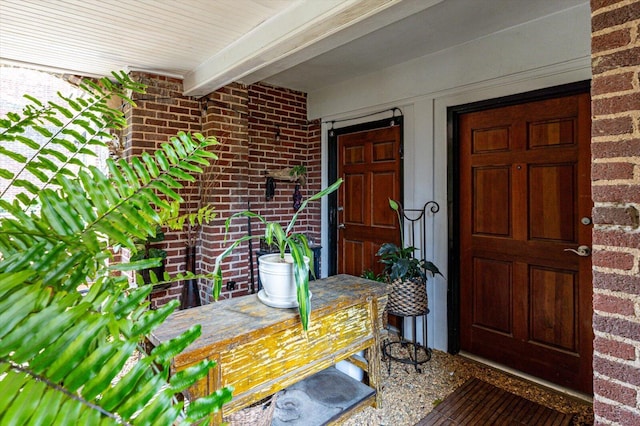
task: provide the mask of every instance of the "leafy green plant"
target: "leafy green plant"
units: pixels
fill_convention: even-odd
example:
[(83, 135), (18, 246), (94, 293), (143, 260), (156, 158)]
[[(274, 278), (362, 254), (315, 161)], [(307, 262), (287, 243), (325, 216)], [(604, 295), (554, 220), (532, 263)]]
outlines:
[(377, 274), (372, 270), (370, 269), (366, 269), (368, 270), (364, 270), (361, 274), (360, 277), (371, 280), (381, 282), (385, 282), (386, 278), (384, 274)]
[[(303, 201), (299, 210), (293, 216), (285, 229), (277, 222), (269, 222), (262, 216), (250, 211), (244, 211), (233, 214), (225, 222), (225, 232), (227, 236), (232, 219), (239, 217), (257, 218), (264, 226), (264, 235), (246, 235), (236, 240), (221, 254), (216, 259), (215, 270), (217, 274), (215, 279), (213, 293), (216, 300), (220, 293), (222, 285), (222, 278), (220, 264), (239, 244), (249, 240), (263, 238), (268, 246), (277, 245), (281, 260), (285, 261), (285, 253), (289, 252), (293, 260), (294, 281), (296, 285), (298, 306), (303, 330), (307, 331), (311, 312), (310, 295), (308, 284), (309, 278), (309, 264), (313, 264), (313, 252), (310, 248), (306, 235), (294, 232), (293, 229), (299, 215), (306, 207), (309, 202), (319, 200), (324, 196), (336, 191), (342, 183), (342, 179), (339, 179), (331, 185)], [(309, 259), (310, 263), (305, 262), (305, 257)]]
[(134, 240), (135, 247), (136, 251), (130, 258), (131, 261), (135, 261), (145, 259), (151, 259), (155, 258), (166, 259), (168, 253), (163, 249), (151, 246), (151, 244), (164, 241), (166, 237), (160, 225), (156, 226), (154, 234), (150, 235), (143, 239), (138, 238)]
[(290, 176), (294, 177), (298, 177), (303, 176), (307, 174), (307, 170), (305, 166), (303, 165), (297, 165), (292, 167), (290, 172)]
[[(130, 260), (131, 262), (147, 259), (157, 259), (160, 261), (160, 265), (154, 268), (146, 268), (142, 270), (140, 274), (145, 284), (153, 283), (158, 281), (158, 279), (164, 279), (165, 263), (167, 256), (167, 251), (161, 248), (152, 246), (152, 244), (164, 241), (166, 237), (160, 225), (156, 226), (154, 235), (147, 236), (145, 239), (137, 238), (134, 241), (136, 251), (131, 255)], [(171, 283), (166, 283), (161, 286), (167, 286)]]
[[(0, 424), (98, 424), (167, 425), (200, 422), (232, 397), (227, 387), (185, 406), (176, 396), (206, 375), (216, 363), (206, 360), (169, 378), (170, 360), (200, 336), (200, 327), (196, 325), (177, 338), (162, 344), (140, 358), (129, 372), (123, 368), (145, 337), (165, 320), (178, 304), (176, 300), (156, 310), (147, 310), (151, 285), (131, 286), (121, 271), (134, 271), (158, 265), (158, 259), (146, 259), (125, 263), (114, 262), (113, 252), (125, 248), (135, 251), (135, 240), (153, 237), (164, 217), (175, 216), (175, 206), (181, 201), (179, 180), (190, 181), (215, 155), (209, 148), (217, 144), (215, 138), (179, 133), (153, 154), (145, 153), (130, 162), (107, 160), (109, 176), (77, 159), (79, 154), (92, 154), (92, 146), (106, 144), (111, 129), (121, 129), (126, 123), (121, 112), (106, 105), (114, 95), (133, 105), (130, 93), (144, 93), (144, 87), (123, 73), (113, 73), (113, 80), (85, 81), (81, 87), (87, 95), (78, 99), (60, 96), (57, 102), (42, 103), (34, 97), (21, 112), (13, 112), (0, 119), (0, 155), (13, 165), (0, 171), (0, 207), (5, 213), (0, 219), (0, 401)], [(11, 202), (7, 195), (11, 189), (17, 190)], [(175, 276), (173, 280), (185, 280), (193, 275)], [(24, 155), (22, 147), (32, 150), (33, 156)], [(28, 171), (38, 182), (26, 177)]]
[(297, 165), (292, 167), (289, 173), (290, 176), (296, 180), (300, 181), (303, 186), (306, 181), (306, 178), (307, 170), (306, 166), (302, 165)]
[(416, 278), (426, 282), (427, 277), (426, 274), (427, 271), (434, 275), (438, 274), (442, 275), (438, 268), (433, 262), (415, 258), (413, 256), (415, 249), (414, 247), (404, 247), (404, 232), (402, 228), (402, 223), (399, 205), (396, 201), (389, 199), (390, 206), (395, 212), (398, 218), (400, 225), (400, 235), (401, 245), (399, 246), (393, 243), (384, 243), (377, 252), (377, 256), (381, 257), (380, 262), (384, 264), (385, 268), (384, 272), (388, 275), (391, 282), (397, 279), (412, 279)]

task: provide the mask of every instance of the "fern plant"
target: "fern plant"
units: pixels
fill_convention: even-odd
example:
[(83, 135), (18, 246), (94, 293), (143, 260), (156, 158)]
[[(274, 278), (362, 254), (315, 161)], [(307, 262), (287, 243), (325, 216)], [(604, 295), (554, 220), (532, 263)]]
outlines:
[[(161, 345), (141, 357), (128, 372), (123, 369), (146, 335), (160, 325), (177, 306), (177, 300), (156, 310), (147, 310), (151, 285), (132, 286), (118, 271), (134, 271), (158, 265), (157, 258), (127, 263), (114, 263), (113, 252), (125, 247), (135, 252), (135, 240), (152, 237), (165, 218), (175, 216), (182, 181), (191, 181), (215, 155), (209, 148), (217, 144), (216, 139), (180, 133), (153, 154), (145, 153), (130, 162), (107, 160), (109, 177), (95, 167), (83, 164), (78, 155), (93, 153), (92, 146), (103, 145), (110, 138), (109, 131), (126, 125), (121, 112), (106, 105), (114, 95), (133, 105), (131, 93), (144, 93), (144, 87), (123, 73), (113, 73), (113, 80), (85, 81), (82, 87), (87, 96), (72, 99), (61, 96), (57, 102), (42, 103), (33, 97), (23, 110), (0, 118), (0, 154), (13, 165), (0, 171), (0, 294), (0, 425), (43, 424), (99, 424), (164, 425), (199, 422), (231, 399), (230, 389), (224, 388), (207, 397), (192, 401), (186, 406), (175, 396), (205, 376), (215, 364), (207, 360), (169, 377), (169, 361), (198, 337), (201, 329), (196, 325), (179, 337)], [(185, 280), (191, 275), (170, 277), (165, 274), (164, 280)], [(33, 156), (24, 155), (21, 145), (32, 150)], [(88, 286), (86, 294), (79, 289)]]

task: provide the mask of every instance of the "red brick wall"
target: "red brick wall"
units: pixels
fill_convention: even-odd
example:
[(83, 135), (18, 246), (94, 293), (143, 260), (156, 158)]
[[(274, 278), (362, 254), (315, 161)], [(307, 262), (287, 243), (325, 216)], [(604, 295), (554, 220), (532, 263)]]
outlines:
[[(266, 85), (254, 85), (249, 87), (249, 183), (248, 192), (252, 210), (262, 215), (269, 221), (276, 221), (285, 227), (295, 212), (292, 206), (295, 183), (286, 181), (276, 181), (275, 195), (271, 201), (265, 201), (266, 171), (292, 167), (298, 165), (304, 165), (307, 169), (307, 182), (300, 189), (303, 199), (307, 198), (320, 190), (320, 150), (319, 123), (307, 123), (306, 95), (298, 92)], [(320, 203), (316, 202), (308, 207), (298, 218), (294, 229), (298, 232), (305, 233), (316, 241), (320, 241)], [(258, 221), (252, 221), (252, 232), (256, 234), (263, 230)], [(254, 258), (254, 276), (257, 277), (257, 263)]]
[[(246, 209), (246, 198), (248, 175), (248, 97), (246, 87), (238, 84), (231, 84), (207, 96), (202, 102), (206, 107), (203, 122), (203, 134), (215, 136), (221, 144), (217, 150), (220, 159), (204, 175), (203, 188), (203, 202), (215, 205), (217, 213), (216, 219), (201, 229), (201, 254), (199, 264), (199, 272), (213, 272), (215, 257), (221, 253), (229, 243), (224, 241), (224, 222), (231, 214)], [(224, 284), (230, 281), (237, 281), (236, 291), (224, 293), (223, 298), (233, 295), (246, 294), (248, 269), (248, 254), (242, 250), (238, 250), (224, 262)], [(211, 282), (203, 282), (201, 286), (201, 298), (204, 302), (211, 301)], [(229, 236), (231, 240), (244, 234), (246, 230), (241, 222), (230, 229)]]
[[(308, 123), (306, 119), (306, 94), (261, 84), (248, 86), (230, 85), (208, 95), (207, 110), (204, 123), (204, 133), (216, 136), (222, 144), (221, 157), (217, 166), (206, 177), (209, 187), (204, 191), (206, 198), (215, 204), (220, 218), (202, 230), (202, 271), (212, 272), (216, 255), (229, 243), (223, 243), (224, 220), (235, 212), (246, 210), (249, 205), (252, 211), (261, 214), (268, 220), (286, 224), (293, 214), (292, 199), (295, 183), (277, 180), (275, 195), (271, 201), (265, 201), (266, 170), (286, 168), (298, 165), (306, 165), (308, 172), (307, 184), (301, 190), (304, 198), (320, 190), (320, 146), (319, 123)], [(249, 243), (244, 243), (225, 261), (223, 269), (224, 277), (223, 298), (246, 294), (250, 291)], [(307, 233), (318, 241), (320, 236), (320, 205), (316, 203), (298, 218), (296, 231)], [(248, 229), (247, 220), (242, 218), (233, 222), (229, 235), (231, 240), (247, 234)], [(257, 236), (262, 229), (258, 220), (252, 220), (252, 233)], [(210, 283), (203, 283), (203, 300), (209, 300)], [(226, 284), (230, 281), (236, 281), (235, 290), (227, 291)], [(254, 283), (257, 287), (257, 262), (254, 255)], [(257, 241), (253, 243), (254, 252), (260, 247)]]
[(597, 424), (640, 424), (640, 230), (639, 226), (640, 192), (640, 0), (592, 0), (592, 140), (592, 178), (594, 206), (593, 257), (594, 281), (594, 410)]
[[(187, 187), (181, 193), (187, 201), (187, 208), (193, 211), (205, 203), (214, 205), (217, 215), (215, 220), (190, 234), (186, 232), (168, 232), (166, 242), (157, 244), (169, 251), (167, 266), (170, 272), (183, 271), (185, 248), (189, 240), (195, 240), (198, 249), (196, 273), (213, 272), (215, 259), (230, 243), (223, 241), (225, 220), (234, 213), (247, 209), (249, 203), (253, 211), (265, 216), (269, 220), (287, 224), (293, 213), (292, 200), (295, 183), (277, 180), (275, 196), (271, 201), (265, 201), (266, 170), (275, 170), (305, 164), (308, 172), (307, 184), (300, 189), (304, 198), (320, 190), (320, 126), (318, 122), (307, 122), (306, 95), (295, 91), (259, 84), (247, 87), (240, 84), (230, 84), (198, 100), (182, 97), (182, 81), (148, 74), (135, 74), (148, 86), (147, 94), (136, 100), (137, 108), (125, 110), (130, 125), (123, 136), (127, 156), (138, 155), (144, 150), (153, 150), (180, 130), (198, 132), (216, 137), (221, 145), (213, 150), (221, 157), (207, 169), (198, 183)], [(223, 264), (224, 281), (223, 298), (247, 294), (250, 289), (250, 269), (248, 242), (237, 248)], [(296, 231), (306, 233), (318, 242), (320, 238), (320, 203), (316, 202), (298, 217)], [(168, 290), (154, 293), (154, 305), (159, 305), (180, 295), (182, 285), (176, 284)], [(231, 241), (247, 233), (247, 219), (241, 219), (234, 222), (229, 234)], [(202, 302), (211, 302), (211, 281), (199, 282)], [(261, 229), (257, 220), (252, 220), (252, 232), (257, 235)], [(230, 280), (235, 282), (235, 290), (226, 291), (226, 285)], [(254, 279), (257, 286), (257, 262), (254, 255), (255, 274)], [(259, 246), (257, 240), (253, 245), (255, 251)]]
[[(132, 77), (148, 86), (144, 95), (135, 95), (133, 99), (137, 104), (136, 108), (126, 107), (125, 113), (129, 126), (125, 129), (121, 139), (124, 145), (126, 159), (139, 155), (145, 151), (153, 152), (166, 142), (179, 131), (192, 132), (201, 132), (201, 113), (199, 101), (188, 98), (182, 96), (182, 80), (143, 73), (133, 72)], [(167, 251), (166, 271), (172, 273), (185, 271), (185, 256), (188, 236), (186, 232), (165, 232), (165, 241), (153, 244)], [(154, 307), (161, 305), (174, 298), (179, 297), (182, 287), (181, 283), (174, 283), (169, 289), (153, 292), (152, 297)], [(180, 192), (185, 200), (185, 210), (197, 208), (198, 202), (198, 194), (197, 185), (185, 183), (185, 188)]]
[[(264, 85), (254, 85), (249, 88), (249, 107), (250, 111), (249, 130), (250, 143), (249, 150), (250, 177), (249, 190), (252, 209), (269, 220), (279, 220), (285, 226), (294, 212), (292, 206), (295, 183), (286, 181), (276, 181), (275, 197), (270, 201), (265, 201), (266, 171), (292, 167), (298, 165), (305, 165), (308, 175), (306, 185), (300, 188), (304, 199), (320, 190), (320, 149), (319, 122), (308, 123), (306, 119), (306, 95), (292, 91)], [(320, 207), (318, 202), (305, 210), (298, 218), (296, 229), (318, 240), (320, 236)]]

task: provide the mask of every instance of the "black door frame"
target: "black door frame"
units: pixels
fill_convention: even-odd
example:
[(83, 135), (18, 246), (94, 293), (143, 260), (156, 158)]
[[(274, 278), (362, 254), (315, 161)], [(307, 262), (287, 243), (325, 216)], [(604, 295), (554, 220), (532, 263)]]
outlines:
[[(334, 183), (338, 178), (338, 136), (346, 134), (374, 130), (399, 125), (400, 127), (400, 190), (401, 200), (403, 200), (404, 189), (403, 174), (404, 144), (404, 134), (403, 129), (404, 117), (401, 115), (384, 119), (328, 130), (328, 185)], [(337, 274), (337, 243), (338, 225), (337, 221), (338, 203), (338, 196), (337, 191), (328, 195), (329, 230), (328, 243), (328, 276), (332, 276)]]
[(514, 105), (585, 93), (589, 93), (591, 81), (586, 80), (578, 82), (497, 98), (460, 105), (447, 108), (447, 124), (448, 128), (447, 143), (447, 204), (452, 207), (448, 209), (448, 245), (449, 249), (448, 258), (449, 271), (447, 296), (448, 352), (454, 354), (460, 352), (460, 278), (459, 274), (460, 256), (460, 232), (459, 228), (460, 208), (459, 190), (460, 186), (460, 173), (459, 162), (460, 158), (459, 145), (459, 122), (461, 114)]

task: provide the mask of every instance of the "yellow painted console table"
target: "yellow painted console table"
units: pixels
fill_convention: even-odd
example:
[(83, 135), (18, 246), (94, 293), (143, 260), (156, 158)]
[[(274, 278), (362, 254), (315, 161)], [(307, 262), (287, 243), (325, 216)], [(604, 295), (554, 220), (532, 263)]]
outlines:
[[(173, 314), (148, 338), (154, 346), (175, 337), (195, 324), (202, 324), (202, 336), (173, 360), (172, 371), (178, 371), (204, 359), (214, 359), (219, 365), (188, 391), (190, 397), (207, 395), (223, 386), (234, 386), (233, 400), (224, 407), (224, 413), (219, 413), (216, 422), (220, 423), (223, 415), (230, 414), (281, 390), (342, 360), (348, 359), (366, 371), (369, 384), (376, 392), (372, 397), (360, 403), (359, 407), (368, 405), (381, 406), (380, 391), (380, 333), (384, 329), (383, 314), (387, 299), (387, 289), (385, 284), (349, 275), (339, 275), (310, 282), (312, 310), (310, 326), (307, 335), (303, 334), (297, 310), (272, 308), (263, 304), (253, 295), (225, 300), (203, 306), (180, 311)], [(365, 349), (365, 360), (354, 354)]]

